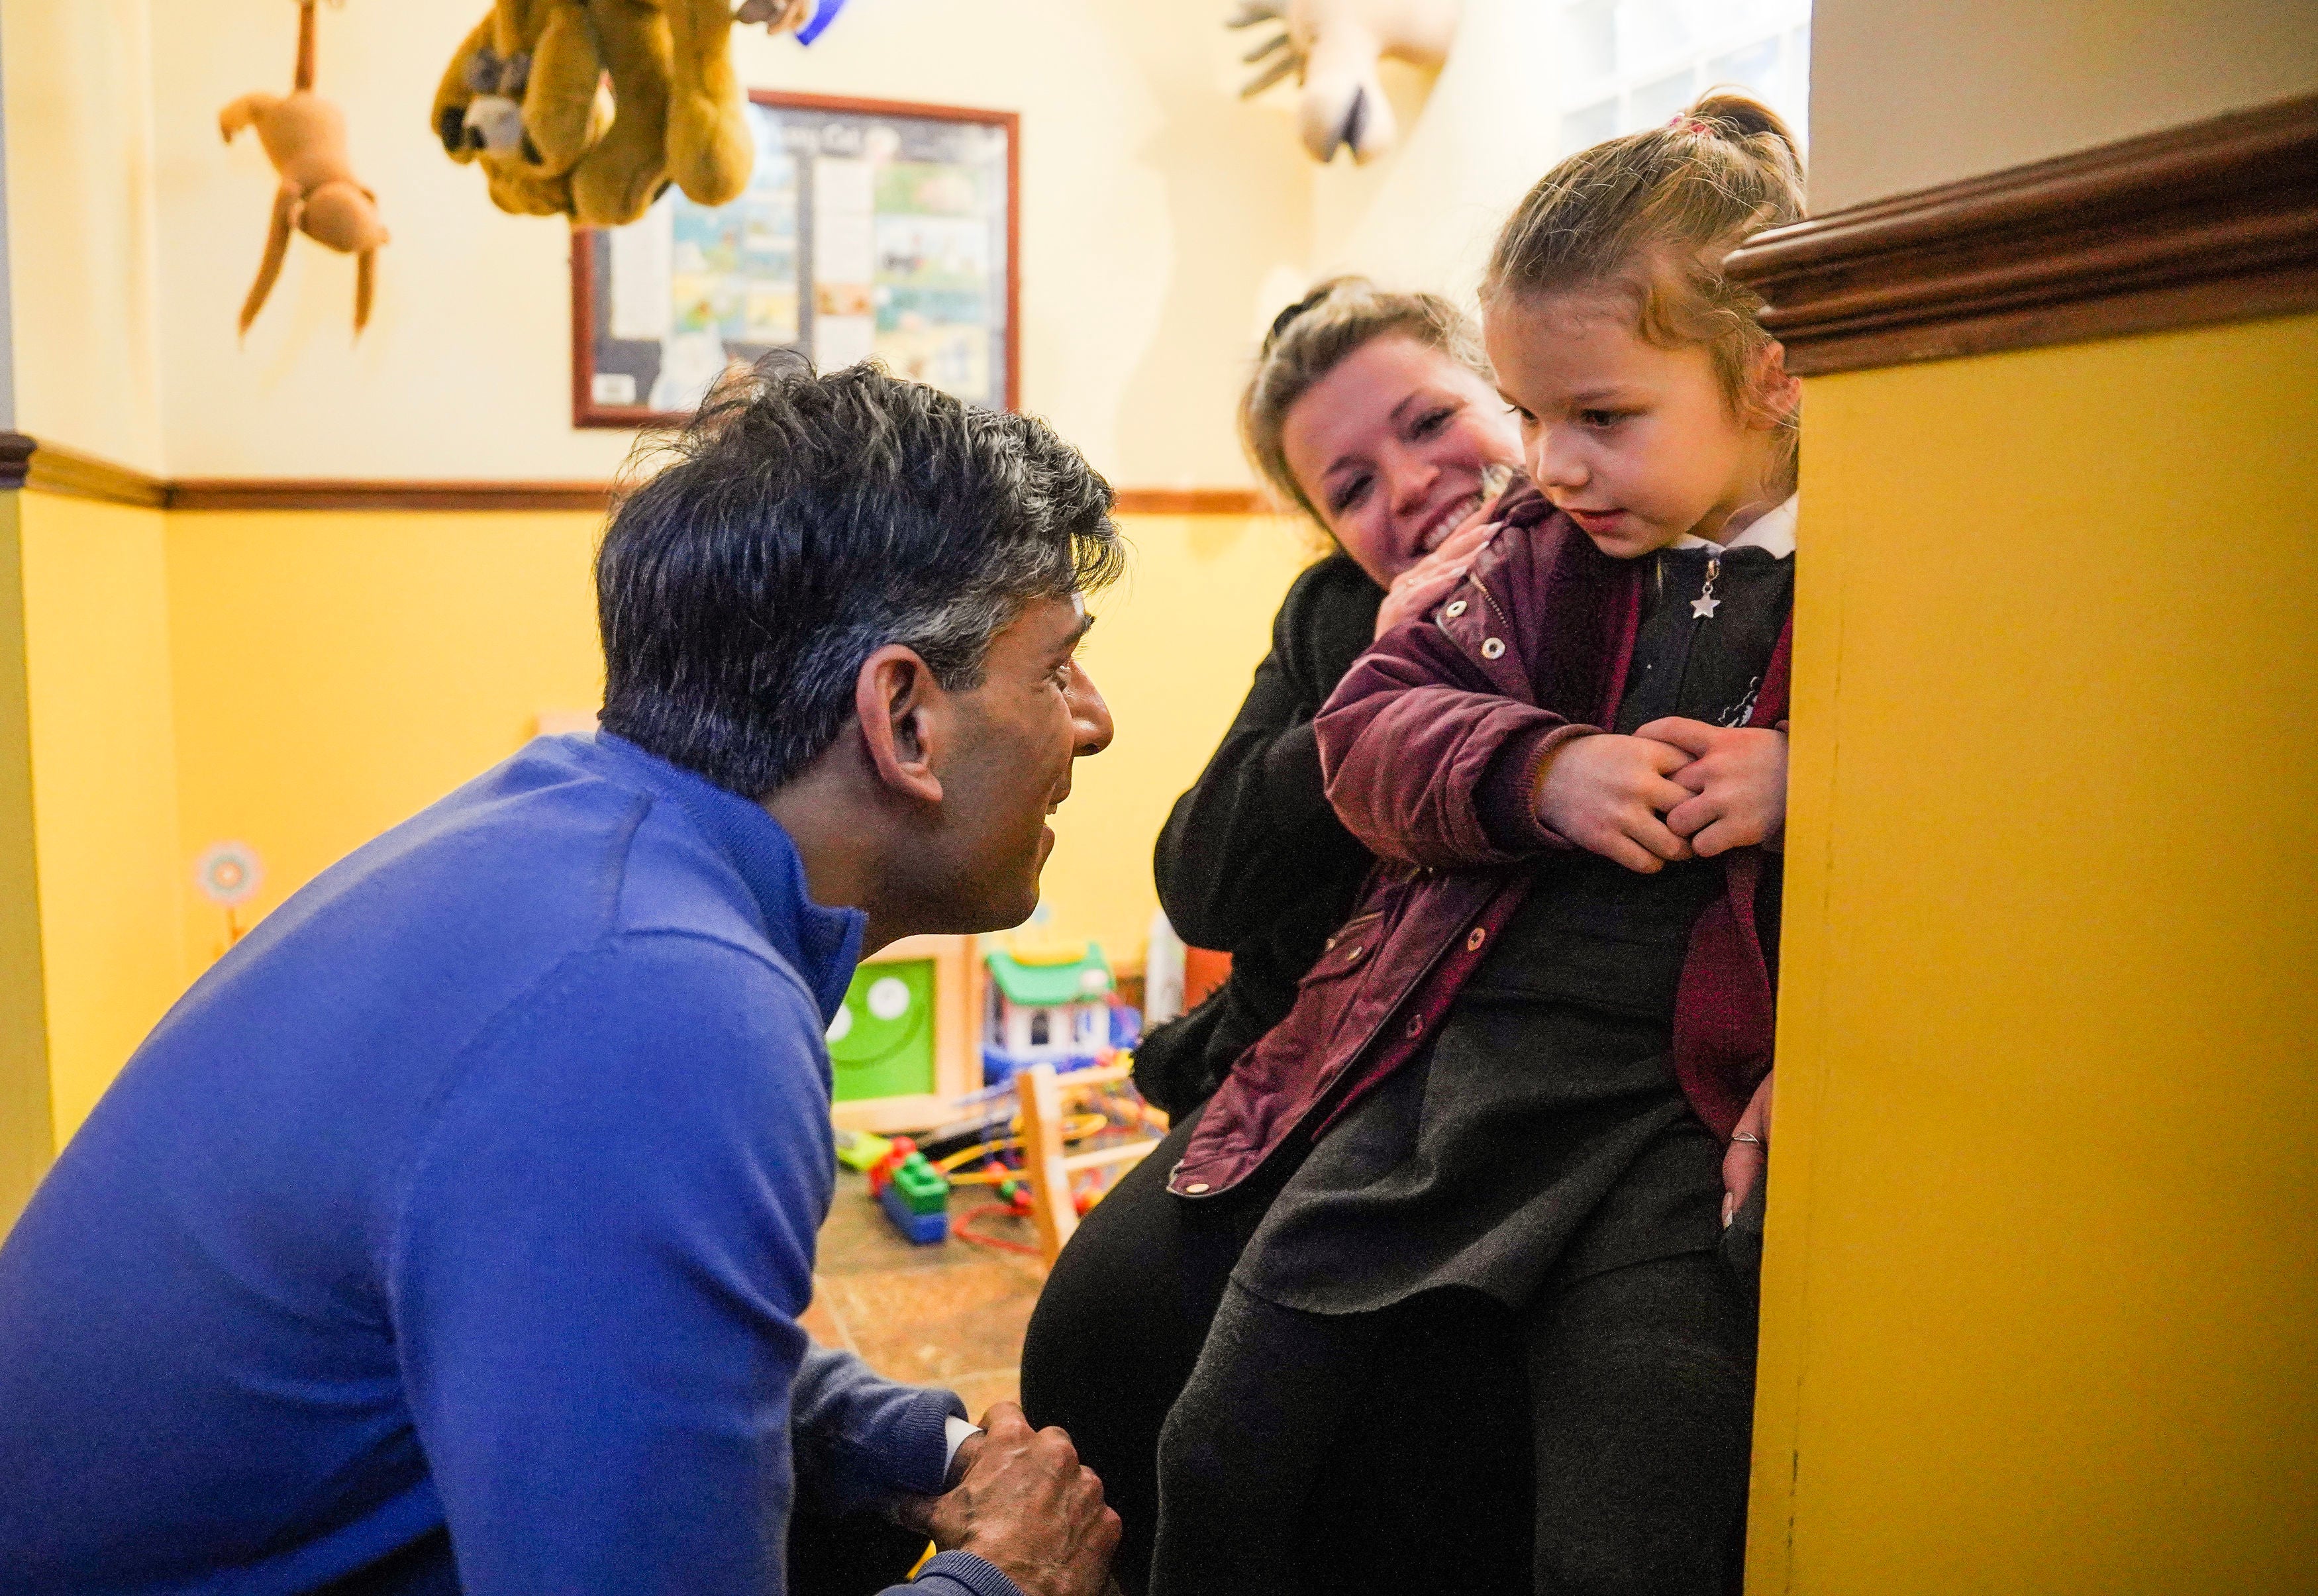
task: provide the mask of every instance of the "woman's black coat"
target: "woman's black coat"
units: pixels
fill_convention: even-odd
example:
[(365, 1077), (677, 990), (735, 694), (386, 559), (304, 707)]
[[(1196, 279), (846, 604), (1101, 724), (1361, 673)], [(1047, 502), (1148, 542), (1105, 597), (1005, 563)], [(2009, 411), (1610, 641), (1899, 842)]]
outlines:
[(1151, 1102), (1179, 1119), (1211, 1095), (1239, 1054), (1288, 1014), (1298, 980), (1321, 954), (1325, 938), (1348, 915), (1373, 857), (1343, 829), (1326, 800), (1311, 721), (1356, 658), (1370, 646), (1382, 592), (1349, 557), (1338, 551), (1311, 567), (1297, 578), (1274, 620), (1271, 646), (1235, 721), (1196, 784), (1178, 800), (1155, 847), (1155, 869), (1160, 902), (1185, 943), (1233, 954), (1231, 979), (1194, 1012), (1153, 1029), (1135, 1054), (1136, 1083)]

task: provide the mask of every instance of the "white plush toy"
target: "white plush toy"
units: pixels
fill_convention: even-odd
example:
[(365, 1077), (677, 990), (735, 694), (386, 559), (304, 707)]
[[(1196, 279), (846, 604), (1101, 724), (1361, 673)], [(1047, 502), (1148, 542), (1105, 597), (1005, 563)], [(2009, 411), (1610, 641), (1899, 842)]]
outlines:
[(1278, 21), (1283, 30), (1244, 58), (1250, 64), (1271, 58), (1241, 93), (1251, 97), (1293, 72), (1302, 88), (1299, 131), (1313, 158), (1326, 163), (1340, 145), (1350, 148), (1356, 162), (1365, 162), (1392, 148), (1397, 135), (1394, 115), (1378, 77), (1378, 62), (1385, 55), (1426, 67), (1438, 67), (1445, 58), (1461, 19), (1461, 0), (1243, 0), (1228, 25), (1239, 29)]

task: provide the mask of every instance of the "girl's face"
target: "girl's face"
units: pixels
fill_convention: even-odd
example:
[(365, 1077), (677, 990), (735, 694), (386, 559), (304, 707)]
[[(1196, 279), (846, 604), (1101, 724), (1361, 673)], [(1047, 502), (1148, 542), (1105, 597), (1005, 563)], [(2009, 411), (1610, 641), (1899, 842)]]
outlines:
[(1662, 348), (1640, 337), (1631, 304), (1616, 294), (1577, 292), (1501, 300), (1485, 312), (1485, 337), (1504, 397), (1518, 416), (1525, 463), (1538, 487), (1608, 555), (1636, 558), (1694, 535), (1722, 543), (1784, 498), (1774, 419), (1795, 401), (1797, 386), (1776, 355), (1762, 370), (1759, 399), (1747, 418), (1734, 415), (1720, 387), (1705, 345)]
[(1288, 410), (1281, 430), (1282, 453), (1293, 477), (1338, 542), (1373, 580), (1384, 587), (1433, 549), (1484, 498), (1483, 472), (1520, 464), (1520, 438), (1512, 417), (1488, 384), (1459, 363), (1405, 336), (1388, 334), (1361, 345), (1304, 393)]

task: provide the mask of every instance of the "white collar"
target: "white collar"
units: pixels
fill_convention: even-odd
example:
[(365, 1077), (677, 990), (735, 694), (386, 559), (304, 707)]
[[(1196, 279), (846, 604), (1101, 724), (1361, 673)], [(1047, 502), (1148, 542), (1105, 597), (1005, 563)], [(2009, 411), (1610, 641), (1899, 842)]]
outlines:
[(1779, 560), (1790, 557), (1795, 552), (1799, 495), (1793, 495), (1754, 522), (1726, 544), (1717, 545), (1703, 538), (1689, 535), (1671, 546), (1677, 550), (1701, 549), (1726, 552), (1744, 547), (1760, 547)]

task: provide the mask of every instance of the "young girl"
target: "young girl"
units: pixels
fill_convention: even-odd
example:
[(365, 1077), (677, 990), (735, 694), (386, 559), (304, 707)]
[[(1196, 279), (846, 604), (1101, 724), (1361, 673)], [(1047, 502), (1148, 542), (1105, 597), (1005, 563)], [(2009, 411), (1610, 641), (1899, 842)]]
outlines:
[(1749, 99), (1715, 94), (1668, 125), (1570, 157), (1535, 188), (1501, 233), (1484, 289), (1485, 334), (1502, 391), (1520, 418), (1531, 481), (1507, 494), (1496, 537), (1435, 613), (1388, 633), (1350, 671), (1316, 724), (1332, 802), (1386, 866), (1303, 983), (1294, 1012), (1238, 1062), (1172, 1175), (1170, 1190), (1195, 1203), (1230, 1189), (1295, 1139), (1317, 1138), (1244, 1254), (1198, 1364), (1163, 1433), (1157, 1592), (1294, 1592), (1307, 1492), (1349, 1407), (1421, 1349), (1389, 1344), (1382, 1310), (1431, 1291), (1480, 1292), (1520, 1317), (1534, 1430), (1539, 1592), (1721, 1592), (1733, 1570), (1747, 1482), (1754, 1330), (1737, 1281), (1719, 1259), (1725, 1141), (1756, 1148), (1767, 1077), (1778, 873), (1761, 857), (1782, 827), (1797, 391), (1749, 294), (1721, 275), (1722, 256), (1751, 232), (1801, 217), (1800, 163), (1783, 125)]

